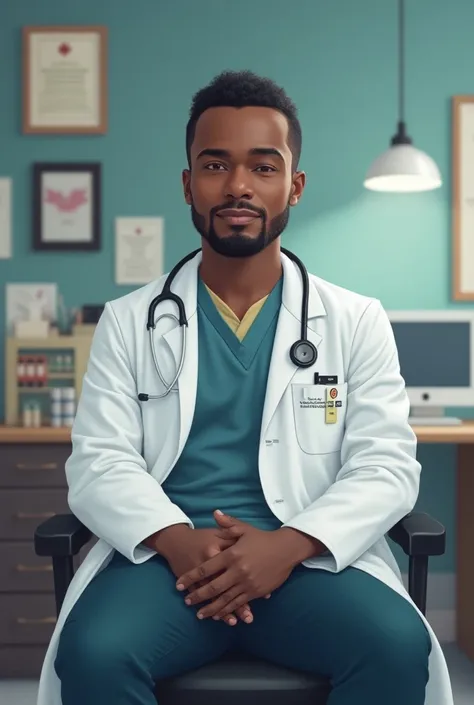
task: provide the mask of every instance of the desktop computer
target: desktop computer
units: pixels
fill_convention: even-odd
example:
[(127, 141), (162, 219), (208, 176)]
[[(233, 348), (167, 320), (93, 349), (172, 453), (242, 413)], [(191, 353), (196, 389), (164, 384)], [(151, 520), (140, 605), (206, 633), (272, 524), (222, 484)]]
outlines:
[(462, 423), (461, 419), (445, 415), (445, 407), (474, 407), (474, 311), (432, 311), (388, 311), (399, 355), (401, 373), (405, 381), (410, 404), (410, 425), (449, 425)]

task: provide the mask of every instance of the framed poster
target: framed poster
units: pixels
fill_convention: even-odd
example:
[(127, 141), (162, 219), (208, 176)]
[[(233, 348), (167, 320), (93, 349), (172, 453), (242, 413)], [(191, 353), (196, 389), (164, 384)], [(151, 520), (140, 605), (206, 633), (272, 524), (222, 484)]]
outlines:
[(453, 97), (452, 104), (453, 112), (452, 145), (452, 237), (453, 296), (454, 300), (474, 300), (474, 95), (458, 95)]
[(15, 324), (24, 321), (34, 320), (38, 318), (42, 318), (48, 320), (51, 325), (56, 321), (57, 317), (58, 291), (55, 283), (15, 283), (6, 283), (6, 334), (12, 337), (15, 333)]
[(28, 26), (23, 28), (23, 129), (24, 133), (89, 134), (104, 134), (107, 128), (107, 28), (99, 26)]
[(73, 250), (99, 250), (101, 245), (101, 163), (34, 163), (33, 171), (33, 249), (62, 251)]

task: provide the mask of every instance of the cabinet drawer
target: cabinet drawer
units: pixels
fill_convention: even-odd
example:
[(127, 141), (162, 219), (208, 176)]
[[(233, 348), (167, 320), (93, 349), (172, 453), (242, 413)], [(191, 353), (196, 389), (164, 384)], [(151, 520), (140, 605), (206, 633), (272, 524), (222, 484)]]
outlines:
[[(11, 542), (0, 542), (0, 592), (26, 592), (54, 592), (54, 581), (52, 559), (48, 557), (36, 556), (33, 542), (29, 543)], [(73, 559), (74, 573), (78, 568), (96, 542), (97, 538), (93, 536), (90, 540)]]
[[(13, 646), (0, 646), (0, 679), (39, 679), (40, 674), (46, 651), (47, 646)], [(31, 703), (36, 702), (36, 693), (32, 698)]]
[(54, 588), (52, 562), (51, 558), (37, 556), (34, 551), (34, 544), (30, 543), (0, 543), (0, 591), (5, 592), (52, 592)]
[(31, 541), (37, 526), (52, 515), (70, 512), (67, 502), (67, 491), (63, 489), (43, 489), (27, 490), (5, 489), (0, 492), (0, 539), (6, 540), (10, 539)]
[(71, 444), (44, 444), (0, 444), (0, 487), (46, 487), (50, 486), (63, 487), (67, 485), (65, 474), (65, 464), (71, 452)]
[(41, 644), (45, 645), (49, 643), (56, 623), (56, 614), (54, 596), (50, 594), (16, 595), (2, 594), (0, 598), (0, 645), (16, 644), (35, 645)]

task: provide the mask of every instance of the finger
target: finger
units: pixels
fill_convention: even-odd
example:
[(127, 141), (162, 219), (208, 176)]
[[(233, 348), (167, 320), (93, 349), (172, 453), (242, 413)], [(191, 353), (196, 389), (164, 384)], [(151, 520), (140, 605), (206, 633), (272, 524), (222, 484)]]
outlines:
[(230, 626), (235, 626), (237, 623), (237, 619), (235, 615), (233, 614), (228, 614), (228, 615), (223, 616), (221, 621), (223, 621)]
[(228, 529), (235, 528), (242, 532), (242, 531), (249, 527), (249, 524), (241, 521), (227, 514), (223, 514), (219, 509), (214, 512), (214, 517), (216, 522), (220, 528)]
[(239, 619), (249, 624), (253, 622), (253, 615), (248, 602), (241, 607), (236, 610), (235, 609), (235, 613)]
[(225, 527), (238, 523), (238, 520), (231, 516), (222, 512), (222, 511), (217, 509), (213, 513), (215, 520), (221, 525)]
[[(248, 624), (253, 620), (253, 616), (251, 613), (250, 607), (247, 603), (243, 608), (240, 608), (236, 614), (231, 613), (227, 614), (220, 619), (230, 626), (235, 626), (237, 623), (239, 617), (243, 621), (247, 621)], [(206, 581), (200, 581), (196, 586), (201, 587), (207, 584)]]
[[(253, 622), (253, 615), (249, 604), (247, 603), (235, 611), (235, 616), (233, 613), (227, 614), (227, 613), (220, 617), (214, 616), (213, 619), (218, 620), (219, 619), (228, 623), (230, 623), (229, 619), (230, 620), (238, 621), (234, 618), (238, 617), (242, 621), (249, 623)], [(232, 621), (232, 625), (235, 623)]]
[(199, 619), (203, 619), (215, 616), (221, 617), (223, 615), (233, 612), (248, 602), (248, 596), (242, 591), (243, 589), (241, 585), (236, 585), (214, 601), (204, 607), (200, 608), (197, 615)]
[[(253, 615), (250, 609), (248, 609), (244, 606), (245, 607), (239, 607), (234, 609), (236, 616), (237, 614), (241, 620), (248, 624), (253, 623)], [(228, 607), (227, 607), (219, 613), (213, 617), (214, 620), (218, 620), (223, 619), (221, 615), (227, 611)], [(236, 600), (230, 602), (229, 605), (233, 604)]]
[(176, 584), (178, 590), (182, 591), (193, 585), (197, 582), (213, 576), (227, 567), (229, 559), (228, 552), (224, 551), (217, 555), (179, 577)]
[(207, 600), (212, 600), (219, 596), (230, 588), (235, 584), (235, 577), (232, 572), (228, 570), (223, 573), (213, 580), (200, 587), (194, 588), (189, 592), (185, 599), (185, 603), (188, 605), (195, 605)]

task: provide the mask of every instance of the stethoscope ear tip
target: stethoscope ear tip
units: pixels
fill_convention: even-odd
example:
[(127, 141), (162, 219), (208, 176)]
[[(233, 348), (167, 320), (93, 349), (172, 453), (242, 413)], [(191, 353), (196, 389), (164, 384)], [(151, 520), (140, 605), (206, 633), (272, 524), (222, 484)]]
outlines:
[(143, 393), (139, 393), (138, 396), (138, 398), (139, 400), (144, 402), (149, 400), (149, 395)]

